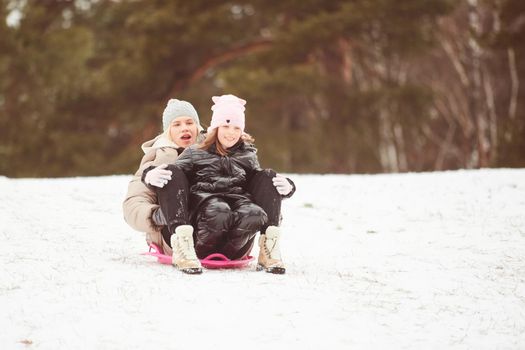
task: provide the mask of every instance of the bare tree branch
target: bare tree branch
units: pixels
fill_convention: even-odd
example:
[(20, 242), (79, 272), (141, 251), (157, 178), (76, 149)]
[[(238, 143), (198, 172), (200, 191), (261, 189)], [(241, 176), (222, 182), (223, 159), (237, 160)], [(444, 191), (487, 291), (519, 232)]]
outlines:
[(244, 56), (269, 49), (272, 45), (274, 41), (267, 39), (261, 39), (261, 40), (249, 43), (239, 47), (235, 47), (225, 52), (220, 53), (220, 54), (209, 58), (192, 72), (188, 79), (178, 80), (176, 84), (170, 89), (165, 99), (178, 95), (182, 89), (198, 81), (205, 75), (207, 71), (225, 63), (229, 62)]
[(513, 48), (508, 48), (507, 53), (508, 54), (509, 68), (511, 80), (511, 93), (509, 107), (509, 112), (508, 110), (510, 120), (514, 120), (516, 117), (517, 107), (517, 103), (519, 88), (519, 82), (517, 68), (516, 66), (515, 53)]

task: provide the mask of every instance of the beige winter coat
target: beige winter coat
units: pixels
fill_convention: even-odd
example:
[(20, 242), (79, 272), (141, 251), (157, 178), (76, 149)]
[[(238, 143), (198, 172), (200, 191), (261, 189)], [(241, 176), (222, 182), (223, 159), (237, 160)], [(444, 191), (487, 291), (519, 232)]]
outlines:
[(140, 166), (134, 175), (128, 186), (128, 190), (123, 205), (124, 220), (134, 229), (146, 233), (146, 241), (150, 244), (152, 242), (163, 248), (165, 253), (171, 255), (171, 249), (164, 243), (160, 232), (161, 228), (152, 221), (152, 212), (159, 207), (156, 194), (141, 182), (141, 177), (144, 169), (152, 165), (157, 166), (164, 163), (169, 164), (174, 162), (178, 158), (177, 145), (169, 140), (162, 134), (151, 140), (146, 142), (141, 146), (144, 153)]

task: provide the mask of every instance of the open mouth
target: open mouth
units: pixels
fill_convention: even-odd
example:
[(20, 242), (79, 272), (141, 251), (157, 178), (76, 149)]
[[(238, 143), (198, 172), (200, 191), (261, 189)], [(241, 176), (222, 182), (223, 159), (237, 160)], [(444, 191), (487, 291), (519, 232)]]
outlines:
[(191, 134), (185, 134), (181, 136), (180, 139), (183, 140), (187, 141), (191, 139), (192, 138)]

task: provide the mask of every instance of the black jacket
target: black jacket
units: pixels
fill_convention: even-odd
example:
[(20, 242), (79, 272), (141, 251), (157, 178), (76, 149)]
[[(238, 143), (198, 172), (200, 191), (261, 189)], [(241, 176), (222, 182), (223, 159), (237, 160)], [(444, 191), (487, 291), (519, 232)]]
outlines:
[(217, 153), (214, 144), (207, 150), (200, 149), (195, 145), (188, 148), (178, 157), (174, 164), (182, 170), (187, 176), (190, 186), (190, 207), (194, 213), (204, 201), (212, 197), (220, 197), (236, 199), (245, 198), (250, 199), (250, 195), (246, 190), (247, 184), (252, 176), (261, 169), (256, 155), (257, 151), (253, 145), (241, 141), (229, 149), (228, 156), (222, 156)]

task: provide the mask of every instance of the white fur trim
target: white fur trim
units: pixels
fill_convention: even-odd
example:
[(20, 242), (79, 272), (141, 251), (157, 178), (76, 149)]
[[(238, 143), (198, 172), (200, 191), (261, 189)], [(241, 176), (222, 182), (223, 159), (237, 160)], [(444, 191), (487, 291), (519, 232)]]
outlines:
[(143, 151), (145, 154), (151, 150), (152, 149), (156, 149), (166, 147), (177, 148), (181, 147), (175, 143), (169, 140), (165, 135), (166, 134), (161, 134), (154, 138), (154, 139), (144, 142), (141, 147)]

